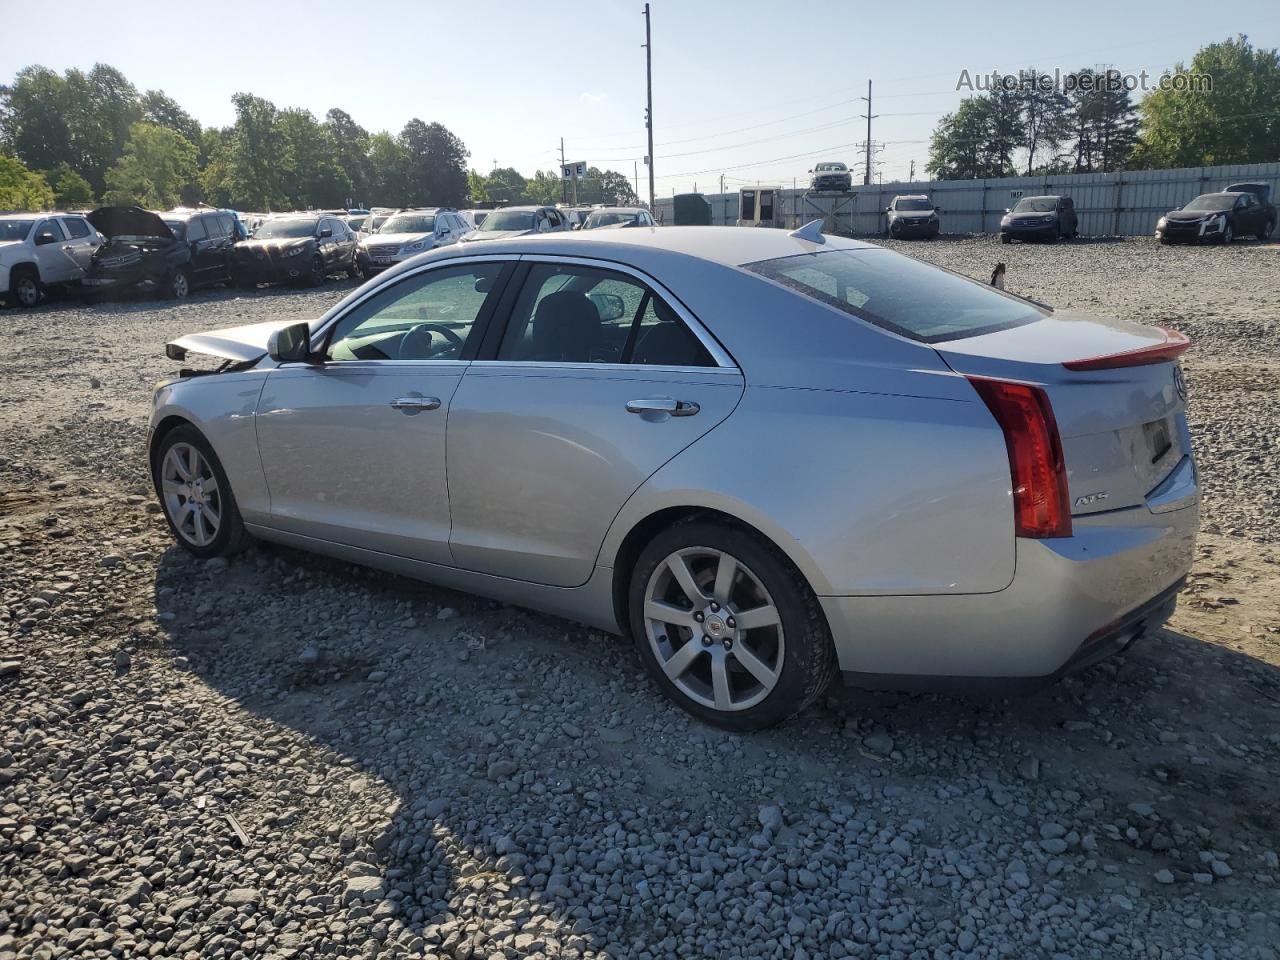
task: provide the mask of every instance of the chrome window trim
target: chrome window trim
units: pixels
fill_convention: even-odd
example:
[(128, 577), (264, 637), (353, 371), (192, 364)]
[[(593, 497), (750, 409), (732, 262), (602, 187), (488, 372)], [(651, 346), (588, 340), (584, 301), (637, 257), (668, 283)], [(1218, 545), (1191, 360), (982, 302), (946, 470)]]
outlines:
[[(578, 265), (613, 271), (631, 276), (651, 288), (682, 321), (711, 356), (716, 367), (695, 367), (682, 369), (738, 369), (738, 365), (714, 337), (668, 288), (650, 275), (636, 268), (618, 261), (572, 255), (562, 255), (535, 253), (527, 253), (520, 256), (522, 262), (532, 264), (544, 263)], [(658, 365), (628, 364), (611, 364), (620, 367), (647, 367), (658, 369)], [(517, 361), (475, 360), (476, 365), (487, 365), (500, 362), (509, 363)], [(587, 367), (598, 367), (606, 364), (581, 364)], [(565, 363), (557, 366), (570, 366)]]
[(604, 362), (560, 362), (517, 360), (476, 360), (470, 362), (477, 376), (487, 370), (524, 370), (537, 371), (546, 370), (595, 371), (637, 373), (641, 372), (698, 374), (719, 377), (727, 375), (740, 376), (741, 372), (736, 366), (689, 366)]

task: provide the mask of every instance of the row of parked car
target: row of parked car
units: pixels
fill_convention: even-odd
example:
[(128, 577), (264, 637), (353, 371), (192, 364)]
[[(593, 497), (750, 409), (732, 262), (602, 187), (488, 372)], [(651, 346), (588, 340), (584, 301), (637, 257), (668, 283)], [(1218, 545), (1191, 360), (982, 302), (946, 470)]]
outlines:
[(70, 290), (89, 302), (113, 292), (150, 292), (173, 298), (186, 297), (194, 288), (229, 283), (248, 289), (263, 283), (300, 282), (318, 285), (337, 273), (353, 278), (370, 275), (424, 251), (448, 244), (561, 230), (655, 226), (649, 212), (642, 208), (599, 208), (564, 211), (552, 206), (507, 207), (492, 211), (460, 211), (450, 208), (306, 212), (241, 215), (234, 211), (201, 207), (160, 213), (136, 207), (111, 206), (86, 213), (23, 213), (0, 215), (0, 300), (31, 308), (53, 290)]
[[(1269, 239), (1276, 226), (1277, 212), (1271, 201), (1271, 186), (1264, 183), (1239, 183), (1228, 186), (1225, 190), (1201, 195), (1185, 205), (1162, 216), (1157, 223), (1154, 235), (1163, 245), (1178, 242), (1207, 242), (1230, 243), (1237, 237), (1252, 236), (1264, 241)], [(1002, 216), (999, 233), (1002, 242), (1039, 240), (1053, 242), (1078, 236), (1078, 217), (1071, 196), (1046, 195), (1022, 198)], [(936, 238), (940, 231), (940, 211), (926, 195), (897, 195), (886, 210), (888, 234), (896, 239)]]

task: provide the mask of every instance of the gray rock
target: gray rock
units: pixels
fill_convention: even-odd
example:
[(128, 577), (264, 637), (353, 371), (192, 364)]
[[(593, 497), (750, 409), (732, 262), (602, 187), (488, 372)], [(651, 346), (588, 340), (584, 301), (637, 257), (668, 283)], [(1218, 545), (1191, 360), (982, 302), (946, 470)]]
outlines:
[(863, 738), (863, 746), (872, 753), (878, 756), (887, 757), (892, 753), (894, 746), (894, 739), (885, 731), (876, 731)]

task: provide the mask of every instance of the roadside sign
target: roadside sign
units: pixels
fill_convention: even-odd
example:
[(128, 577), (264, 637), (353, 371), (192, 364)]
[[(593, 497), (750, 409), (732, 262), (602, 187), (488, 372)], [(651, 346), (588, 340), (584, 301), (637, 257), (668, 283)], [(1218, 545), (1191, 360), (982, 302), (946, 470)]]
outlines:
[(584, 179), (586, 175), (587, 165), (584, 161), (564, 164), (562, 167), (562, 179), (566, 181), (576, 179)]

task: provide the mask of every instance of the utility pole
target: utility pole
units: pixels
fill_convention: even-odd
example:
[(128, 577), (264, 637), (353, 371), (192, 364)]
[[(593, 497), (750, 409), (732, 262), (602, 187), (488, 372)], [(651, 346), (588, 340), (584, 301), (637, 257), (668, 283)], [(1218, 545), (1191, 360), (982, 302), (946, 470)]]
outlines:
[(634, 190), (638, 202), (640, 196), (639, 192), (638, 169), (638, 163), (633, 160), (633, 170)]
[(719, 192), (722, 196), (724, 193), (724, 174), (722, 173), (719, 179)]
[(564, 175), (565, 158), (564, 143), (563, 136), (560, 140), (561, 175), (562, 185), (562, 203), (566, 202), (567, 191), (567, 187)]
[(862, 115), (867, 120), (866, 147), (866, 168), (864, 174), (864, 185), (871, 185), (871, 154), (872, 150), (871, 129), (871, 122), (877, 115), (872, 114), (872, 81), (868, 79), (868, 95), (862, 99), (867, 103), (867, 113)]
[(644, 8), (646, 43), (646, 82), (647, 96), (646, 119), (648, 149), (649, 201), (650, 210), (654, 210), (655, 202), (655, 184), (653, 142), (652, 89), (651, 29), (650, 12), (650, 5), (646, 2)]
[(915, 161), (913, 158), (910, 162), (909, 182), (915, 182)]

